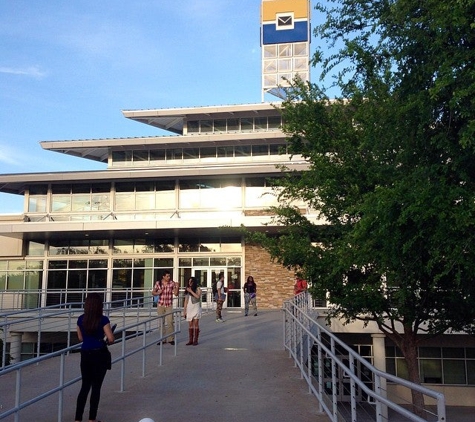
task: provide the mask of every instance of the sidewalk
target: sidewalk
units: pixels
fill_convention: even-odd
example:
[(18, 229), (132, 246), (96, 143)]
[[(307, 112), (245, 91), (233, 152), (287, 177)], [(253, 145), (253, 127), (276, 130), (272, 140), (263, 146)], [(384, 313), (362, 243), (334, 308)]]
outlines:
[[(182, 320), (182, 333), (178, 336), (177, 357), (173, 356), (173, 346), (163, 345), (166, 351), (163, 365), (148, 369), (146, 378), (140, 378), (141, 368), (128, 363), (127, 367), (133, 374), (126, 383), (126, 392), (119, 393), (110, 388), (111, 377), (105, 379), (98, 418), (105, 422), (137, 422), (146, 416), (157, 422), (180, 422), (188, 420), (214, 422), (253, 422), (287, 422), (291, 420), (319, 422), (328, 422), (328, 417), (318, 413), (318, 402), (307, 390), (296, 369), (283, 348), (282, 311), (265, 311), (256, 316), (244, 317), (242, 312), (233, 313), (224, 311), (225, 323), (216, 323), (214, 313), (204, 314), (200, 324), (201, 333), (198, 346), (186, 346), (189, 325)], [(73, 415), (72, 411), (65, 411), (65, 415)]]

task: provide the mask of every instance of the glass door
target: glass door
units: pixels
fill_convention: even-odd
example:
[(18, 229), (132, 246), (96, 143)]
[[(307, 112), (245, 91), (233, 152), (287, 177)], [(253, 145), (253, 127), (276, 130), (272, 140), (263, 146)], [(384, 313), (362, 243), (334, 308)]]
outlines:
[[(203, 304), (208, 304), (208, 302), (213, 302), (213, 298), (212, 287), (213, 283), (217, 282), (220, 273), (224, 272), (225, 275), (224, 286), (227, 287), (226, 276), (226, 271), (223, 269), (212, 268), (208, 267), (204, 268), (194, 267), (192, 270), (192, 274), (197, 278), (198, 282), (201, 287), (203, 291), (203, 296), (202, 298)], [(227, 307), (227, 298), (223, 305), (223, 308)]]

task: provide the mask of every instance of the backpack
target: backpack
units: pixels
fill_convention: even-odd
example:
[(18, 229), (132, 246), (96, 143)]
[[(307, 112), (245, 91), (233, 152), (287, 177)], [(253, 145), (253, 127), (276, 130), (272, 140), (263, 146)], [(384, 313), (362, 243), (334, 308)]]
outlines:
[(212, 291), (213, 295), (216, 295), (217, 293), (217, 281), (215, 281), (212, 285)]
[[(155, 308), (158, 304), (160, 297), (160, 295), (157, 295), (153, 296), (152, 294), (153, 301), (153, 305)], [(157, 283), (161, 289), (161, 283), (160, 281), (156, 281), (154, 284), (153, 288), (154, 290)]]

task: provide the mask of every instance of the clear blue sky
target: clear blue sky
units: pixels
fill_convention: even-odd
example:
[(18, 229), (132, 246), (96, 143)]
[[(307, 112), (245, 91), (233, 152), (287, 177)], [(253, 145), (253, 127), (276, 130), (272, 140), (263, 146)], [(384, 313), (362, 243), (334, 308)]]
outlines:
[[(120, 110), (251, 103), (261, 101), (260, 0), (0, 0), (0, 174), (105, 169), (105, 164), (42, 150), (39, 141), (90, 139), (160, 135), (159, 130), (124, 118)], [(22, 213), (23, 197), (0, 194), (0, 213)], [(316, 21), (315, 12), (312, 8), (312, 25)]]

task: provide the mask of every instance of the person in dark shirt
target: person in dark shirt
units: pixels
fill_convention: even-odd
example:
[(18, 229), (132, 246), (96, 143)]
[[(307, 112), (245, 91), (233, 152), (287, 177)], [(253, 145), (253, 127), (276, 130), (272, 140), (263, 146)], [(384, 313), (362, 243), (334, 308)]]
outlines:
[(256, 297), (257, 291), (257, 286), (252, 276), (248, 276), (247, 280), (243, 287), (244, 294), (245, 300), (245, 316), (248, 316), (249, 308), (251, 305), (254, 311), (254, 316), (257, 316), (257, 301)]
[[(82, 384), (77, 399), (75, 418), (75, 422), (81, 422), (89, 392), (91, 390), (89, 416), (89, 422), (96, 422), (96, 418), (100, 399), (100, 394), (101, 388), (107, 369), (110, 369), (110, 353), (107, 348), (107, 343), (112, 344), (115, 340), (109, 318), (103, 314), (103, 302), (101, 296), (97, 293), (90, 293), (85, 300), (84, 309), (84, 313), (77, 319), (77, 334), (80, 342), (82, 342), (81, 349), (81, 361), (80, 365), (82, 380)], [(104, 342), (104, 336), (108, 340)]]

